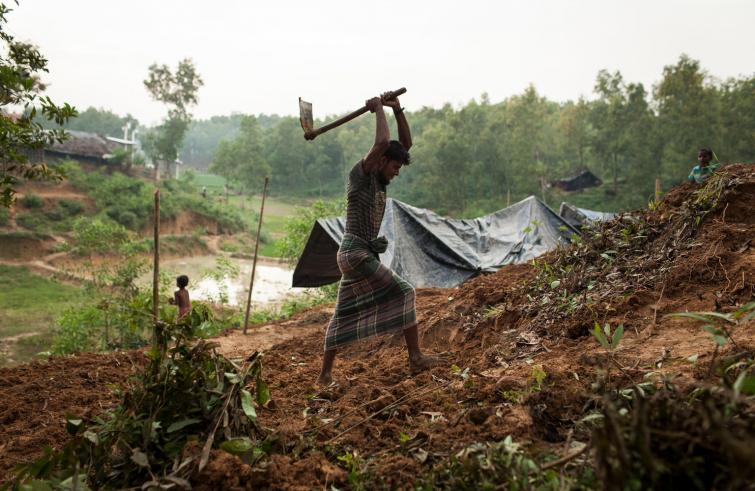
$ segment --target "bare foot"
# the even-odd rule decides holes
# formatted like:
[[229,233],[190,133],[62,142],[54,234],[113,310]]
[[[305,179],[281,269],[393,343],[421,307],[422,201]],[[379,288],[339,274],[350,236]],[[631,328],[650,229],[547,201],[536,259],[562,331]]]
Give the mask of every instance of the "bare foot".
[[320,387],[326,387],[330,385],[333,381],[332,379],[332,375],[330,373],[326,374],[321,373],[316,382]]
[[434,356],[425,355],[421,355],[415,358],[410,358],[409,365],[411,374],[415,375],[422,372],[441,365],[443,361],[440,357]]

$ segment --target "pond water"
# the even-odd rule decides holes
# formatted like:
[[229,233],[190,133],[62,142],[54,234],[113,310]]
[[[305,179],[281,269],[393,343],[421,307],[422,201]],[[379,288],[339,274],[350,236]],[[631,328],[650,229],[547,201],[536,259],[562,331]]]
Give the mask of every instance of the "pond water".
[[[246,259],[228,258],[229,261],[238,267],[239,273],[235,276],[224,275],[220,278],[209,276],[212,271],[216,270],[217,256],[209,255],[165,260],[161,262],[161,270],[173,276],[184,274],[190,278],[189,289],[191,298],[208,301],[218,301],[222,294],[226,296],[228,305],[245,306],[252,267],[252,260]],[[259,260],[256,267],[252,298],[252,305],[258,307],[277,307],[288,297],[302,293],[304,289],[291,287],[293,272],[286,264]]]

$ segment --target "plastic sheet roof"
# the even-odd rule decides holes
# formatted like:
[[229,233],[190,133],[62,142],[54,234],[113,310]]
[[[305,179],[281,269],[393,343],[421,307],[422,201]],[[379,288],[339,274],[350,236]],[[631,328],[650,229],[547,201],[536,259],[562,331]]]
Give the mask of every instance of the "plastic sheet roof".
[[[578,231],[536,197],[531,196],[521,201],[491,214],[473,219],[454,219],[441,216],[429,210],[415,207],[394,199],[388,199],[380,233],[389,240],[388,250],[379,257],[383,263],[416,287],[453,287],[471,277],[484,272],[493,272],[505,265],[524,263],[554,248],[560,243],[569,243],[571,235]],[[293,275],[293,287],[315,287],[338,281],[341,276],[336,260],[337,251],[345,230],[345,218],[317,219]]]

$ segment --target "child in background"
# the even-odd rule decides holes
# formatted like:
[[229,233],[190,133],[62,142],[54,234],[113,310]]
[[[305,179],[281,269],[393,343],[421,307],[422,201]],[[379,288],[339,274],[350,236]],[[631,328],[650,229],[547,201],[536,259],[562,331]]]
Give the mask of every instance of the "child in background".
[[719,163],[712,164],[710,163],[713,157],[713,151],[709,148],[700,148],[698,155],[698,160],[699,164],[693,167],[688,177],[688,180],[693,181],[700,184],[706,181],[720,165]]
[[177,276],[176,282],[179,289],[174,292],[174,298],[169,299],[169,303],[173,305],[177,305],[179,311],[177,320],[180,320],[191,311],[191,303],[188,290],[186,288],[189,281],[188,276],[184,275]]

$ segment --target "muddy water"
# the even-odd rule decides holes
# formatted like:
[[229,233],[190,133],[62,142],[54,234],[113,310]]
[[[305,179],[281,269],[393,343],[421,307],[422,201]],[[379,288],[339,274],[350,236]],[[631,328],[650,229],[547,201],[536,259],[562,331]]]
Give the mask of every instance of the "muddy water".
[[[173,276],[184,274],[188,276],[190,280],[189,288],[191,297],[199,300],[218,301],[221,294],[226,296],[228,305],[236,306],[245,306],[253,261],[245,259],[229,258],[229,260],[239,268],[239,274],[233,277],[226,275],[221,278],[216,278],[209,275],[216,267],[216,256],[209,255],[172,259],[161,262],[161,269]],[[259,260],[256,268],[254,285],[252,295],[252,302],[254,307],[277,307],[288,297],[302,293],[304,289],[291,287],[293,271],[284,264]]]

